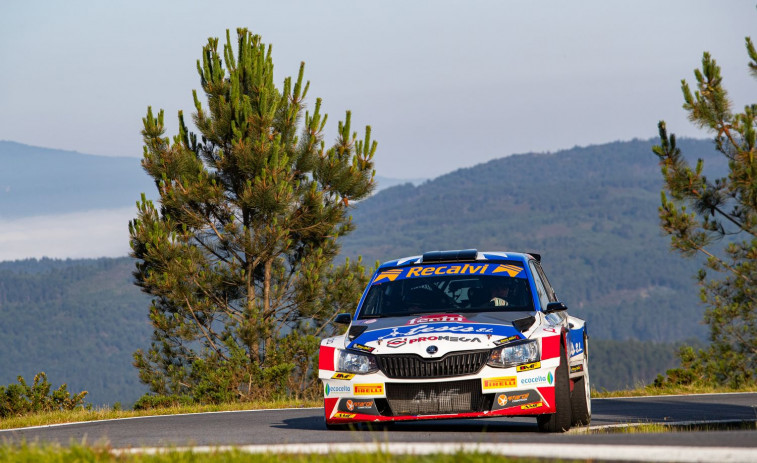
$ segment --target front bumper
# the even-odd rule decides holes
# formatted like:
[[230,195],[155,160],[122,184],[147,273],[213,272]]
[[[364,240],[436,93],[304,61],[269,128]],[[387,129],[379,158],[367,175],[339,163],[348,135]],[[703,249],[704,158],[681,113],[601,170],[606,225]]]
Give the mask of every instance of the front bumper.
[[555,412],[554,403],[554,377],[558,359],[554,360],[505,369],[486,367],[476,374],[462,377],[406,380],[388,378],[382,372],[366,375],[346,375],[342,373],[321,371],[321,378],[324,384],[325,421],[330,424],[357,422],[395,421],[506,416],[536,415]]

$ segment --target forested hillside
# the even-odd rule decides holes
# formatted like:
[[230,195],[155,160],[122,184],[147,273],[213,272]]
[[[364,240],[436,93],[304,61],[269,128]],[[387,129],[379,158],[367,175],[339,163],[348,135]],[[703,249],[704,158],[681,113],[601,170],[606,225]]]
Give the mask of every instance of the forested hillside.
[[18,374],[30,381],[38,371],[45,371],[53,384],[67,382],[71,391],[89,390],[87,401],[95,404],[120,402],[132,403],[147,390],[138,381],[137,371],[131,365],[131,355],[137,348],[148,345],[151,331],[148,319],[149,299],[131,283],[132,258],[87,260],[29,260],[0,263],[0,385],[15,382]]
[[[543,253],[543,265],[556,289],[573,313],[587,320],[591,337],[592,381],[596,388],[614,389],[649,381],[675,364],[675,342],[706,335],[701,323],[703,310],[693,278],[697,265],[669,252],[667,238],[660,234],[656,220],[660,188],[659,171],[648,141],[631,141],[569,150],[552,154],[532,154],[511,156],[449,174],[416,187],[407,185],[389,188],[358,204],[353,215],[358,229],[344,240],[343,255],[363,255],[368,263],[435,249],[474,248],[491,250],[516,249]],[[131,365],[133,351],[149,346],[148,298],[132,284],[133,261],[129,258],[89,260],[0,262],[0,384],[12,383],[19,374],[28,378],[44,370],[53,383],[68,382],[72,390],[88,389],[90,403],[132,402],[146,390],[137,380],[137,372]],[[711,144],[701,141],[681,140],[685,152],[710,158]]]
[[[350,256],[362,255],[369,263],[439,249],[520,250],[542,253],[545,270],[557,292],[574,314],[588,321],[590,335],[600,339],[632,339],[662,341],[677,341],[694,337],[703,338],[707,333],[701,322],[704,309],[699,300],[694,278],[697,264],[669,251],[669,241],[659,230],[657,214],[660,198],[661,178],[656,158],[651,151],[652,141],[635,140],[573,149],[556,153],[515,155],[454,172],[418,186],[407,185],[391,188],[361,203],[353,215],[358,230],[344,239],[343,254]],[[706,141],[680,140],[684,152],[705,158],[715,174],[723,173],[723,163],[713,166],[713,146]]]

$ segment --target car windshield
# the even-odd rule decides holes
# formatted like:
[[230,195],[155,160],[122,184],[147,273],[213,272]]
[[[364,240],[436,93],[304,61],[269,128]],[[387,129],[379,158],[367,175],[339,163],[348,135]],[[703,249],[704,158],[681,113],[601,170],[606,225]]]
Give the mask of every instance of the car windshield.
[[521,264],[508,262],[508,265],[433,265],[384,270],[374,278],[360,311],[359,319],[410,315],[424,313],[504,311],[530,311],[534,310],[530,288]]

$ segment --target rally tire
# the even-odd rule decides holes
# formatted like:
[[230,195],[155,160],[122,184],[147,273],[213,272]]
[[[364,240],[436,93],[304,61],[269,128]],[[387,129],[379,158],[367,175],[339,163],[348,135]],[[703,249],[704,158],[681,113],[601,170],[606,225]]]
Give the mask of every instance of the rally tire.
[[572,426],[586,426],[590,424],[591,420],[591,413],[590,380],[588,366],[588,348],[587,339],[584,337],[584,358],[583,367],[584,375],[575,381],[573,390],[571,394],[572,422]]
[[537,417],[538,428],[540,432],[563,432],[569,430],[571,426],[572,415],[570,383],[568,363],[565,346],[561,343],[560,356],[560,364],[555,372],[555,403],[556,413],[541,415]]

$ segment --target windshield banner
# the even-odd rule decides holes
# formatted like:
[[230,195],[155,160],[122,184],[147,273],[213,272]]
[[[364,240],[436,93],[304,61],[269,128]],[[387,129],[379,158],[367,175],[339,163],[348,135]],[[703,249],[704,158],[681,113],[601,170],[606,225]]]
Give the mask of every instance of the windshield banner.
[[440,276],[445,275],[496,275],[523,278],[526,278],[523,268],[517,265],[509,264],[472,264],[466,263],[464,264],[441,264],[421,266],[415,266],[404,268],[397,268],[379,271],[372,282],[374,284],[411,278]]

